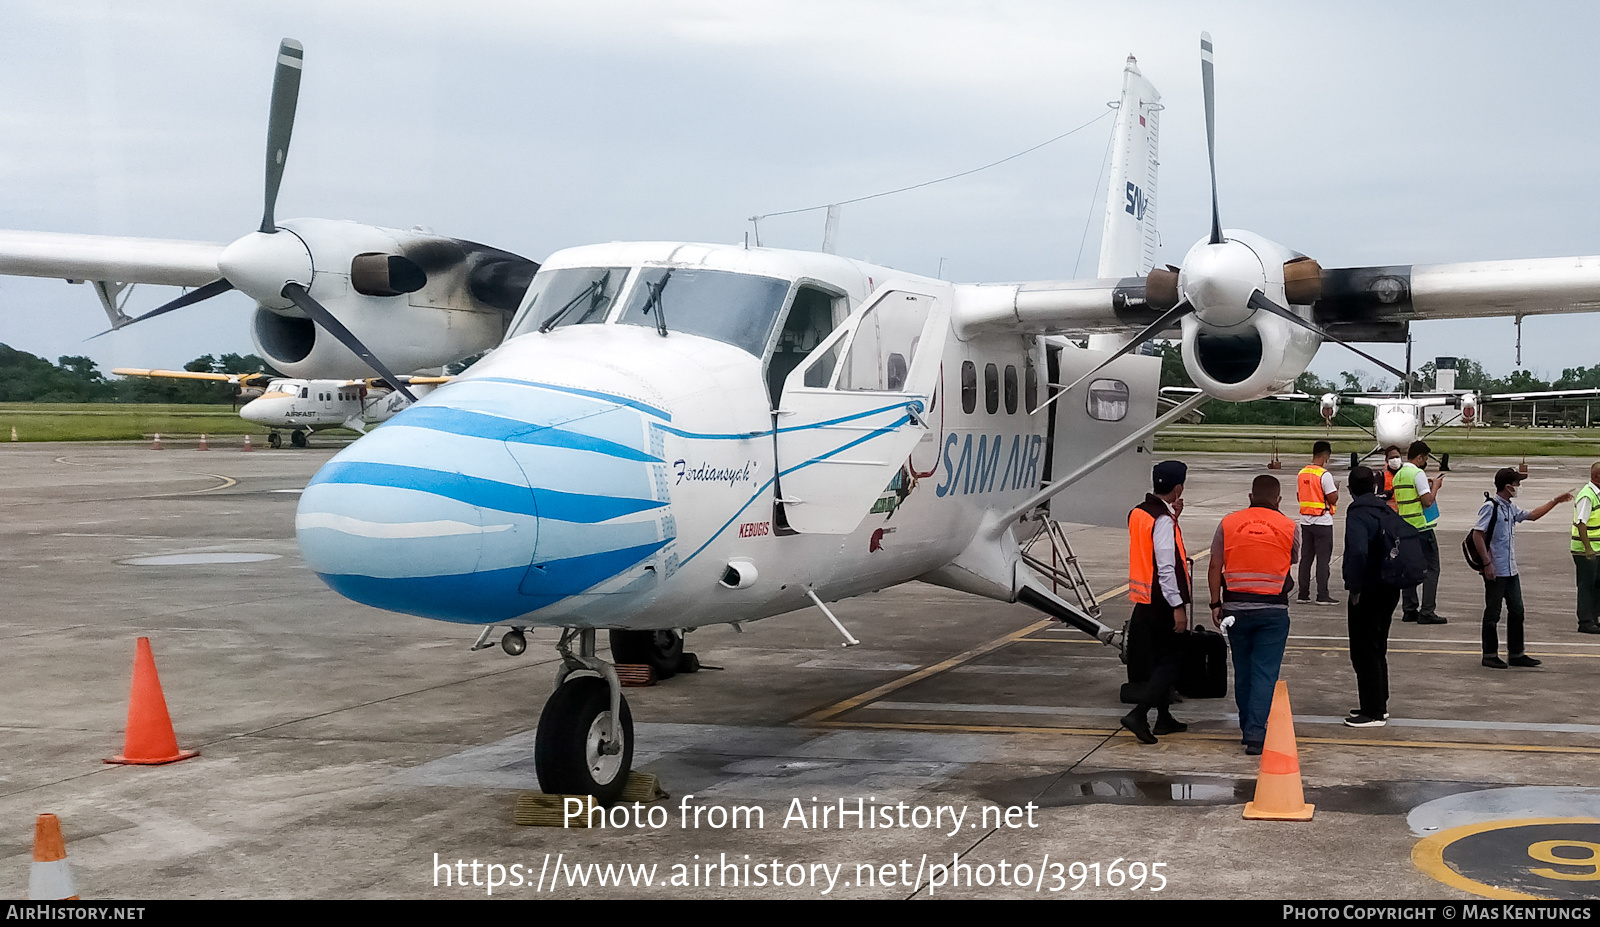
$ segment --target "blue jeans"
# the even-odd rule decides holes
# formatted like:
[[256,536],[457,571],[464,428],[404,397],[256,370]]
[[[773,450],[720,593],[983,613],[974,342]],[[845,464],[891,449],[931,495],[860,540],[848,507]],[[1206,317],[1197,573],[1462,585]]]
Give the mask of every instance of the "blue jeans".
[[[1234,622],[1227,632],[1233,657],[1236,700],[1244,742],[1248,744],[1264,744],[1267,723],[1289,631],[1289,609],[1285,606],[1234,612]],[[1229,613],[1226,604],[1223,613]]]

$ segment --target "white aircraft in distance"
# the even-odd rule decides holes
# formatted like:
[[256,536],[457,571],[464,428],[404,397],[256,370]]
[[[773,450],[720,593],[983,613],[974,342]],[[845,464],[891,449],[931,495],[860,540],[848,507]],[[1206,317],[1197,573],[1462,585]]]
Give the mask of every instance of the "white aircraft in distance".
[[[250,400],[238,410],[241,418],[269,427],[268,444],[274,449],[282,446],[281,430],[289,431],[293,447],[309,447],[309,434],[320,430],[345,429],[364,434],[372,427],[386,421],[413,402],[399,391],[375,386],[383,381],[286,378],[271,378],[264,388],[253,385],[269,375],[117,368],[113,370],[116,375],[205,380],[234,384],[237,396]],[[419,397],[451,379],[447,376],[403,376],[396,378]]]
[[[749,622],[814,605],[836,622],[825,603],[916,580],[1029,606],[1112,643],[1117,636],[1089,610],[1052,591],[1047,559],[1030,556],[1022,543],[1082,502],[1125,513],[1148,489],[1148,457],[1135,449],[1152,432],[1210,396],[1240,402],[1287,390],[1325,340],[1399,338],[1412,319],[1600,310],[1600,257],[1331,269],[1252,232],[1222,229],[1216,194],[1211,41],[1202,35],[1202,72],[1213,180],[1213,226],[1174,270],[1149,267],[1159,97],[1130,62],[1120,103],[1100,279],[962,285],[823,253],[673,242],[613,243],[560,250],[536,274],[504,343],[461,375],[330,459],[301,494],[295,528],[304,559],[330,587],[358,603],[483,628],[510,626],[502,644],[519,653],[527,627],[561,628],[559,680],[538,721],[534,763],[545,791],[617,798],[632,764],[632,720],[613,666],[597,654],[596,631],[610,628],[626,641],[713,624]],[[1181,327],[1184,366],[1203,392],[1156,419],[1158,359],[1120,356],[1174,325]],[[1072,348],[1051,335],[1123,334],[1117,351]],[[1085,488],[1088,474],[1125,481],[1121,495]]]
[[[1351,453],[1351,468],[1357,466],[1360,460],[1394,446],[1406,450],[1414,441],[1423,440],[1445,427],[1462,424],[1470,428],[1477,424],[1485,405],[1537,399],[1566,399],[1600,395],[1600,389],[1582,389],[1511,393],[1484,394],[1475,390],[1459,390],[1455,388],[1456,358],[1439,357],[1435,362],[1436,389],[1432,391],[1413,391],[1407,388],[1412,379],[1408,376],[1401,378],[1402,390],[1391,393],[1365,392],[1327,393],[1318,398],[1300,394],[1278,398],[1318,402],[1320,415],[1328,425],[1332,425],[1342,402],[1374,407],[1373,448],[1365,454]],[[1441,416],[1428,429],[1427,412],[1429,408],[1448,408],[1455,413]],[[1449,453],[1440,454],[1441,470],[1449,470]],[[1406,368],[1410,370],[1410,346],[1408,342]]]
[[[357,378],[374,371],[403,395],[409,390],[391,371],[440,367],[498,345],[538,265],[511,252],[416,230],[406,231],[325,219],[276,220],[275,207],[291,137],[303,63],[302,45],[286,38],[278,50],[267,135],[265,199],[260,228],[228,244],[21,231],[0,231],[0,273],[91,282],[107,313],[113,331],[235,289],[257,301],[252,331],[257,353],[278,370],[296,377]],[[125,290],[136,283],[196,288],[134,319],[124,314]]]

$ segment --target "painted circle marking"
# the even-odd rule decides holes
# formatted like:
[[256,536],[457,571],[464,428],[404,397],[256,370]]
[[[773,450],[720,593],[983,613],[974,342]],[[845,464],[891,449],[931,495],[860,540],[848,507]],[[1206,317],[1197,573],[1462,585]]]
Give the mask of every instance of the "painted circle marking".
[[214,552],[164,555],[126,559],[118,562],[125,565],[150,566],[219,564],[251,563],[279,559],[282,555],[262,553],[238,553]]
[[1482,822],[1449,829],[1421,840],[1413,849],[1412,860],[1419,870],[1440,882],[1483,897],[1504,900],[1567,900],[1600,898],[1600,820],[1588,818],[1529,818]]

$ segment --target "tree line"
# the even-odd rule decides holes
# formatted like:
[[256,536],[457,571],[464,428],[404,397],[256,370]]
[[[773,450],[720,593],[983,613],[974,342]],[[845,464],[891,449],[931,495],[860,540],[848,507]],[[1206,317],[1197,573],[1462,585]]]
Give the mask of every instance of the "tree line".
[[[235,388],[228,383],[201,380],[136,377],[107,377],[98,370],[96,362],[85,356],[61,356],[55,365],[41,357],[0,344],[0,402],[43,402],[86,403],[93,402],[217,404],[235,402]],[[218,357],[206,354],[183,365],[185,371],[229,374],[264,373],[270,376],[279,375],[263,359],[253,354],[228,353]]]

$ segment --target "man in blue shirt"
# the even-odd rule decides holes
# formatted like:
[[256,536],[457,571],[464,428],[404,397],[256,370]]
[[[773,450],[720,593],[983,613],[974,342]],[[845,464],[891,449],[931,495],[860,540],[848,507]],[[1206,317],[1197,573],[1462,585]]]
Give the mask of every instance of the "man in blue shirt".
[[[1521,508],[1512,501],[1518,493],[1518,484],[1527,476],[1508,466],[1495,474],[1496,496],[1487,496],[1471,536],[1484,565],[1485,597],[1486,602],[1482,630],[1483,666],[1493,668],[1512,666],[1533,667],[1542,663],[1524,653],[1524,607],[1514,548],[1514,528],[1518,522],[1540,519],[1556,505],[1572,500],[1571,492],[1563,493],[1531,512]],[[1507,649],[1509,662],[1499,659],[1497,629],[1503,600],[1507,614]]]

